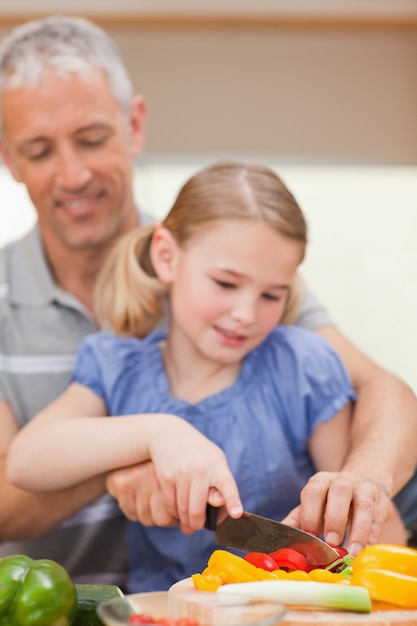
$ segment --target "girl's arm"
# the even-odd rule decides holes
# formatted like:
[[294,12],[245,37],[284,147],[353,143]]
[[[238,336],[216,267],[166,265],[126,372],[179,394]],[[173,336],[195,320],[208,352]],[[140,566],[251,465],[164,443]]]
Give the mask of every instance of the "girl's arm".
[[197,528],[204,526],[205,509],[210,489],[215,488],[221,493],[230,514],[237,517],[241,514],[242,508],[236,484],[230,471],[223,451],[180,417],[166,414],[143,414],[114,417],[103,417],[106,411],[103,400],[90,389],[73,382],[60,397],[41,412],[17,434],[9,449],[7,465],[8,479],[15,485],[26,490],[43,491],[59,489],[79,483],[89,478],[151,459],[155,465],[155,469],[166,501],[168,511],[185,526]]

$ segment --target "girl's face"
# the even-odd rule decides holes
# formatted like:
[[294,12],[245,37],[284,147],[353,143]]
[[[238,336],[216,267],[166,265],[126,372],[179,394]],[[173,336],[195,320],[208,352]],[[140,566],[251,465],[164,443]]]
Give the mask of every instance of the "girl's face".
[[221,364],[236,364],[250,351],[260,344],[282,318],[289,291],[302,258],[304,249],[302,244],[278,234],[262,222],[230,219],[216,222],[189,240],[184,249],[174,245],[171,287],[171,335],[178,346],[178,340],[188,343],[190,348],[205,358]]

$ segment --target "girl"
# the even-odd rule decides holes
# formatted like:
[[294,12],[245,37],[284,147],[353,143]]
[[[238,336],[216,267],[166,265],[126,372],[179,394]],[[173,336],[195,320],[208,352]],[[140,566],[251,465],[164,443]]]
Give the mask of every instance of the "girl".
[[[316,470],[337,471],[347,451],[351,403],[355,396],[347,375],[335,351],[318,334],[279,323],[289,321],[296,302],[296,273],[306,251],[306,222],[292,194],[272,171],[263,167],[230,162],[218,163],[199,172],[182,188],[170,213],[161,225],[136,230],[117,244],[102,273],[97,290],[97,311],[112,331],[89,336],[80,346],[73,380],[63,395],[28,424],[16,437],[8,460],[9,479],[22,488],[36,490],[64,488],[98,474],[152,459],[169,509],[183,525],[202,529],[210,488],[220,492],[231,515],[241,515],[240,495],[246,509],[279,520],[298,504],[301,489]],[[203,569],[215,546],[213,534],[208,529],[185,535],[178,527],[160,528],[131,523],[131,592],[168,588],[173,583]],[[152,331],[163,314],[165,296],[169,295],[169,332]]]

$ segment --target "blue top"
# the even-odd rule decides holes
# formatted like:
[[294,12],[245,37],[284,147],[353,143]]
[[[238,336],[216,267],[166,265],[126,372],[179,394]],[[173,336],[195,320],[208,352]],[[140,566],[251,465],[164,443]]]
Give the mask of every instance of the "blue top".
[[[80,346],[73,380],[90,388],[104,399],[109,415],[162,412],[181,416],[223,449],[238,485],[245,510],[280,520],[299,503],[299,492],[315,470],[307,448],[309,439],[317,425],[332,418],[349,400],[355,398],[348,376],[338,356],[326,341],[314,333],[298,327],[278,326],[263,343],[245,357],[239,376],[233,385],[195,404],[171,396],[167,377],[164,370],[160,342],[167,334],[156,331],[143,340],[116,337],[109,333],[97,333],[86,338]],[[186,537],[177,527],[170,528],[148,527],[130,522],[131,570],[129,592],[167,589],[175,582],[203,570],[212,551],[217,548],[212,531],[203,530]]]

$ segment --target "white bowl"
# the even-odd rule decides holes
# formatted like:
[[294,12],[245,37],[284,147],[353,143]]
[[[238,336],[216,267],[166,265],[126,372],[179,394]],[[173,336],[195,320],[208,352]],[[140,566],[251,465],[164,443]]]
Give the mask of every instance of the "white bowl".
[[166,591],[161,592],[150,592],[126,595],[122,598],[115,598],[105,601],[97,607],[97,614],[106,626],[128,626],[130,616],[136,613],[143,613],[150,614],[155,619],[166,617],[177,619],[185,617],[197,620],[199,626],[272,626],[280,621],[286,611],[284,606],[274,602],[237,596],[235,603],[225,605],[220,602],[216,592],[202,592],[197,595],[190,596],[190,601],[175,602],[175,596]]

